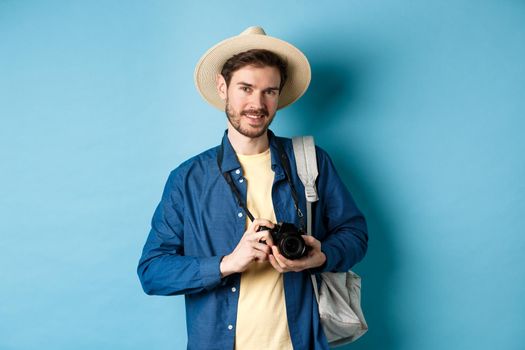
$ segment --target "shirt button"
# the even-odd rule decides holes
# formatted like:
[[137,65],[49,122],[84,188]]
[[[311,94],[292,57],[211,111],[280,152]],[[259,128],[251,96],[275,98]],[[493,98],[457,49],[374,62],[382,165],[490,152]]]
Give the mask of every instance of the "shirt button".
[[235,293],[236,292],[236,288],[234,286],[233,288],[232,286],[231,291]]
[[233,329],[233,327],[230,323],[230,325],[228,325],[228,329],[231,330]]
[[239,219],[240,218],[243,216],[242,212],[239,212],[238,215]]
[[242,178],[238,181],[241,183],[243,183],[244,179]]
[[236,174],[240,174],[240,170],[238,168],[235,172]]

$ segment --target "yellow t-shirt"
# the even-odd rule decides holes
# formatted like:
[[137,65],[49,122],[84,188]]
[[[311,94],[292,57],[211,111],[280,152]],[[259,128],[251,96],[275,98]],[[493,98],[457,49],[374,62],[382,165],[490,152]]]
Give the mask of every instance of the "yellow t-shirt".
[[[235,345],[235,350],[284,350],[293,349],[289,332],[286,312],[283,282],[283,275],[275,270],[269,262],[261,263],[253,262],[250,266],[241,276],[236,328]],[[258,155],[237,155],[241,165],[247,186],[247,207],[255,218],[263,218],[276,223],[272,199],[272,186],[274,178],[274,173],[271,168],[271,160],[270,149]],[[250,222],[247,217],[247,226]]]

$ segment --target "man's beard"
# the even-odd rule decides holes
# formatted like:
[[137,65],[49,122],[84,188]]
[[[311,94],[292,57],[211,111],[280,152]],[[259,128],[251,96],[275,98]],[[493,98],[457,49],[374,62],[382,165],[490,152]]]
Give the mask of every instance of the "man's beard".
[[274,115],[269,118],[269,122],[262,125],[258,128],[247,128],[242,126],[241,123],[242,116],[248,114],[256,116],[261,116],[264,118],[268,118],[268,110],[264,107],[260,109],[255,110],[253,109],[240,112],[240,114],[232,110],[229,104],[227,99],[226,101],[226,107],[225,109],[226,115],[231,125],[241,134],[247,137],[252,138],[257,138],[265,134],[269,126],[273,120]]

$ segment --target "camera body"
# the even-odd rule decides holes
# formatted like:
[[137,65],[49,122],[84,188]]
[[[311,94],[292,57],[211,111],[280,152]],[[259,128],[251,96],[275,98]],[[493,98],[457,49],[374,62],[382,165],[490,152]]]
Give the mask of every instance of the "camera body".
[[301,235],[305,234],[302,230],[298,229],[294,224],[288,223],[277,223],[272,229],[261,225],[257,231],[269,230],[274,243],[278,248],[281,255],[288,259],[292,260],[299,259],[307,255],[309,249]]

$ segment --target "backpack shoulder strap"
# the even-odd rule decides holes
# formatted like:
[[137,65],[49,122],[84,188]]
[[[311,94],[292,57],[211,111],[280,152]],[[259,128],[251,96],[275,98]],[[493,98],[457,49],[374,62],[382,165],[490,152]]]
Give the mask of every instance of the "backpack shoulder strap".
[[311,234],[312,228],[312,203],[318,201],[319,198],[315,182],[318,176],[318,170],[317,166],[315,145],[313,136],[303,136],[301,137],[294,137],[292,140],[298,175],[305,188],[306,203],[307,209],[307,234]]
[[[312,203],[319,200],[315,182],[317,178],[318,174],[315,145],[313,136],[303,136],[301,137],[294,137],[292,140],[298,175],[305,188],[306,203],[307,211],[307,234],[311,236],[312,228]],[[311,278],[313,287],[317,302],[319,303],[319,293],[316,278],[312,273]]]
[[295,158],[296,158],[297,169],[298,175],[305,187],[305,194],[308,202],[314,202],[319,199],[315,183],[318,175],[318,170],[317,166],[315,145],[313,136],[305,136],[301,137],[295,137],[292,139]]

